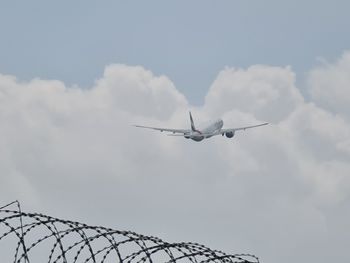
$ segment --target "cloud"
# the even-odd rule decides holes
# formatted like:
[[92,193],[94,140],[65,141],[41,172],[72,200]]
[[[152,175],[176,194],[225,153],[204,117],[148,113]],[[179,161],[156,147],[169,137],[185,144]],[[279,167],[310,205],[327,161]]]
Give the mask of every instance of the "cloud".
[[[0,75],[0,199],[5,202],[20,198],[25,209],[33,209],[61,217],[159,236],[170,241],[195,241],[232,253],[251,252],[270,262],[305,260],[327,262],[331,259],[346,260],[348,255],[341,245],[350,241],[345,229],[349,227],[350,215],[343,210],[350,204],[350,165],[350,125],[345,111],[331,109],[313,96],[310,101],[306,101],[295,86],[295,75],[289,67],[252,66],[245,70],[228,68],[221,71],[209,90],[203,107],[192,107],[167,77],[154,75],[140,66],[111,65],[106,67],[104,74],[91,89],[68,87],[60,81],[35,79],[29,82],[21,82],[12,76]],[[199,143],[146,130],[139,130],[129,124],[133,123],[188,128],[187,108],[193,109],[195,120],[223,117],[226,126],[248,125],[266,121],[273,122],[268,126],[237,133],[233,139],[218,137]],[[316,90],[317,82],[310,82],[310,90]],[[338,61],[333,67],[338,68]]]
[[350,68],[350,52],[346,51],[335,63],[330,63],[326,62],[310,71],[308,80],[309,84],[309,91],[313,101],[322,107],[334,113],[339,114],[345,117],[349,120],[350,118],[350,110],[349,106],[350,102],[350,74],[349,76]]
[[261,65],[250,66],[247,70],[241,69],[227,68],[220,73],[212,85],[205,99],[206,107],[216,114],[222,114],[233,109],[235,109],[252,114],[258,118],[263,119],[268,119],[272,122],[278,122],[284,119],[295,109],[296,105],[303,102],[303,98],[298,90],[294,85],[295,79],[295,75],[289,67],[284,68]]
[[183,95],[177,91],[174,85],[167,77],[163,76],[158,77],[153,75],[151,72],[141,67],[132,67],[124,65],[111,65],[106,67],[102,79],[98,80],[94,91],[94,95],[101,95],[104,103],[107,102],[112,103],[115,108],[129,112],[135,115],[148,116],[154,116],[163,120],[169,117],[178,107],[182,108],[186,108],[188,103]]

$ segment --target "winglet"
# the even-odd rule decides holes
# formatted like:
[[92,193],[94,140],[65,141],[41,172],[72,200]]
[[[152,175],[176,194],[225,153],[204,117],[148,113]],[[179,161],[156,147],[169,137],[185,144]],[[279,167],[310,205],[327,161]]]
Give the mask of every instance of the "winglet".
[[191,130],[194,131],[196,130],[192,116],[191,111],[189,111],[191,126]]

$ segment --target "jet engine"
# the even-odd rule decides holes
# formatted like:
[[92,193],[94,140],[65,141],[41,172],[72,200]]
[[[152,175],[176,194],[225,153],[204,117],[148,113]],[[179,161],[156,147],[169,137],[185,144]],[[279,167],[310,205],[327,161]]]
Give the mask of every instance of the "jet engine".
[[234,131],[230,132],[226,132],[225,134],[227,138],[232,138],[234,135]]

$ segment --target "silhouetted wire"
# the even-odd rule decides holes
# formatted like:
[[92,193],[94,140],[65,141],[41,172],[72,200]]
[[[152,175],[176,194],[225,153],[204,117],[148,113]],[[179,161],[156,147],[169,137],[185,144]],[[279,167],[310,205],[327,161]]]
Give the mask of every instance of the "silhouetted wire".
[[[37,259],[31,258],[39,254],[41,259],[45,254],[46,262],[51,263],[58,263],[99,262],[103,263],[112,262],[123,262],[127,263],[138,262],[165,262],[169,263],[178,262],[204,263],[211,262],[252,263],[259,263],[259,259],[255,256],[250,254],[227,254],[218,250],[212,250],[200,244],[188,242],[174,243],[168,243],[156,237],[138,234],[131,231],[121,231],[99,226],[89,226],[83,223],[60,219],[38,213],[28,213],[22,212],[20,204],[17,200],[0,208],[0,242],[9,242],[13,242],[13,237],[18,240],[15,243],[13,253],[14,263],[30,263],[30,257],[33,262],[37,262]],[[17,210],[11,210],[7,208],[15,204],[17,205]],[[5,252],[2,252],[0,243],[0,254]],[[47,246],[40,246],[45,243]],[[7,250],[6,253],[12,253]]]

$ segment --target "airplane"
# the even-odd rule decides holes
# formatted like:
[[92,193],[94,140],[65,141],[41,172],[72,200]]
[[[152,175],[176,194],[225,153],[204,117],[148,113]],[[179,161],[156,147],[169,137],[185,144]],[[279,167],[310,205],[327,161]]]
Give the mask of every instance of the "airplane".
[[211,123],[203,129],[199,130],[195,127],[191,112],[189,112],[191,127],[191,129],[174,129],[154,127],[145,126],[137,125],[133,125],[136,127],[157,130],[161,132],[166,131],[171,133],[167,136],[182,136],[187,139],[191,139],[197,142],[207,139],[213,136],[220,135],[224,136],[224,134],[227,138],[231,138],[235,135],[235,131],[244,130],[257,127],[267,125],[268,123],[264,123],[256,125],[243,127],[226,129],[222,129],[224,123],[222,119],[219,119]]

